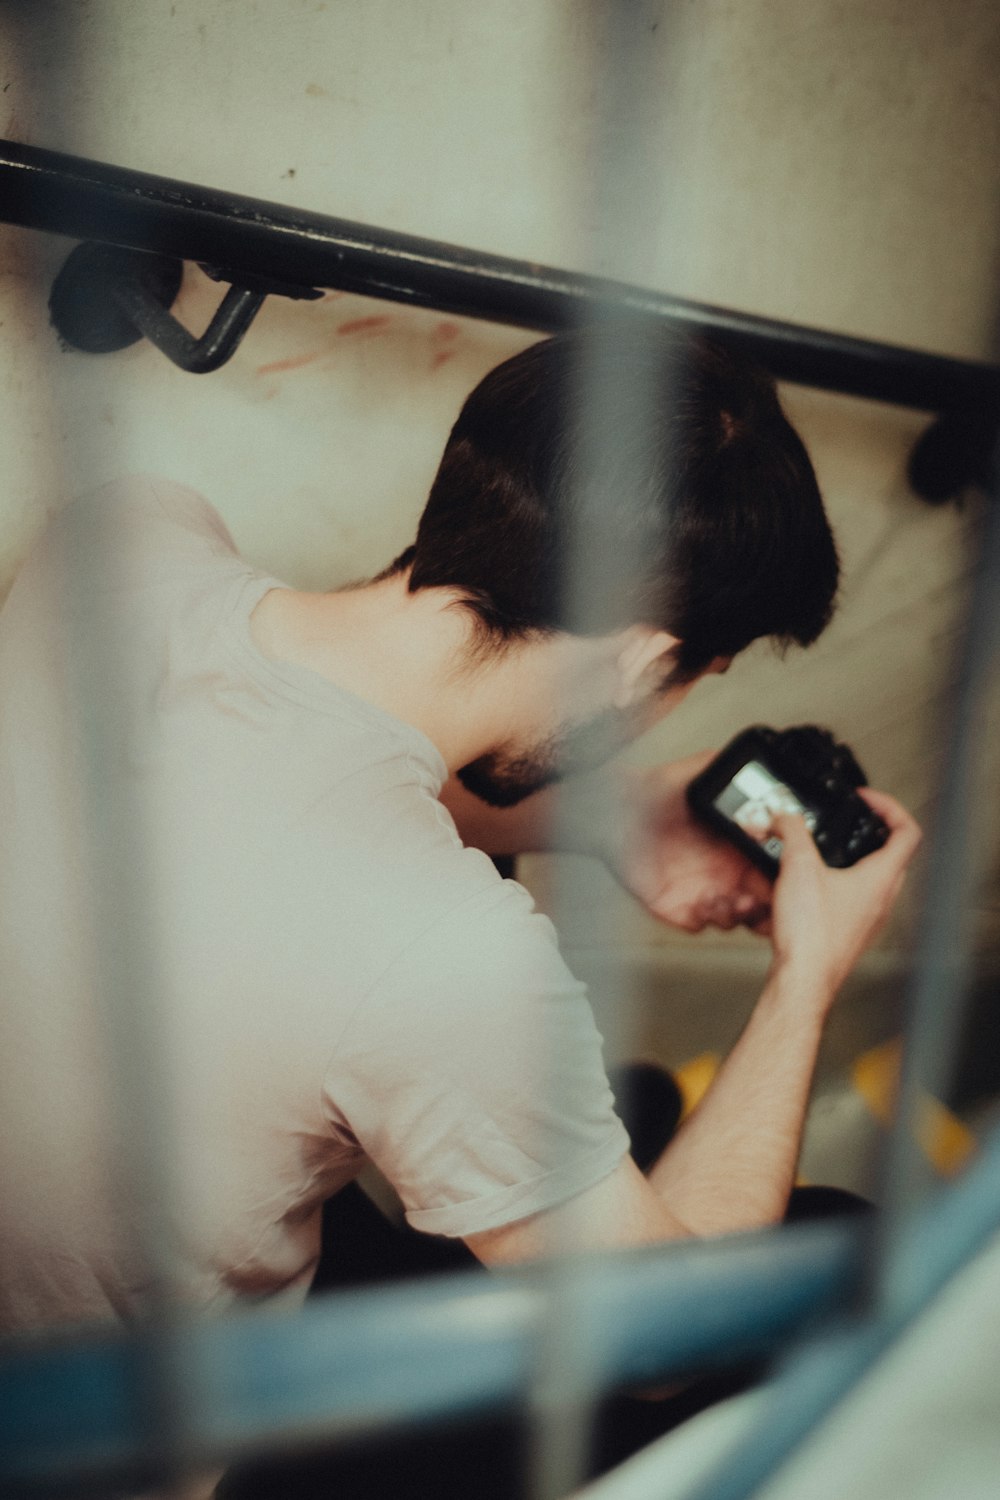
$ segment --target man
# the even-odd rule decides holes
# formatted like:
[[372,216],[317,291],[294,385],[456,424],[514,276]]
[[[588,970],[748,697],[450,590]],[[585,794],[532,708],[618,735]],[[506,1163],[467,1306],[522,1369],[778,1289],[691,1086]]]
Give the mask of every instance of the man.
[[[54,522],[15,583],[0,627],[0,956],[6,992],[0,1132],[0,1323],[8,1331],[144,1315],[149,1273],[135,1247],[135,1204],[115,1165],[130,1106],[116,1116],[102,1029],[108,950],[142,943],[141,960],[122,972],[157,991],[172,1193],[162,1221],[173,1290],[207,1309],[247,1296],[303,1296],[318,1261],[320,1207],[372,1159],[398,1190],[414,1228],[463,1240],[488,1265],[537,1255],[554,1234],[577,1244],[626,1245],[761,1226],[784,1214],[822,1025],[842,980],[886,917],[919,837],[911,817],[886,794],[865,793],[892,828],[887,846],[847,873],[826,869],[799,820],[779,820],[786,851],[775,894],[740,856],[691,824],[682,793],[700,759],[661,769],[594,843],[653,912],[684,927],[769,923],[774,962],[749,1024],[706,1099],[646,1178],[636,1169],[614,1110],[587,1001],[527,895],[479,852],[544,847],[553,778],[589,768],[680,703],[695,683],[763,635],[808,645],[830,618],[838,561],[810,463],[764,375],[709,343],[622,333],[615,354],[623,379],[653,380],[662,408],[633,522],[640,566],[628,594],[581,636],[560,629],[558,572],[578,488],[570,439],[576,339],[543,341],[498,368],[473,392],[453,430],[413,547],[373,582],[324,595],[293,590],[243,563],[218,515],[194,493],[156,480],[128,481],[77,503]],[[110,858],[112,887],[143,891],[138,934],[100,907]],[[103,684],[75,670],[104,651],[110,661]],[[80,749],[81,716],[99,753]]]

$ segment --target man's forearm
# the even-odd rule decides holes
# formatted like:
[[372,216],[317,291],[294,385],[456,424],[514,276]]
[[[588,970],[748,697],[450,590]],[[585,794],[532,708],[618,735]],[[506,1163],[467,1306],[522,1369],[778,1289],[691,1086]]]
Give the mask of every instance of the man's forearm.
[[749,1022],[707,1095],[652,1169],[649,1180],[671,1210],[695,1235],[711,1235],[759,1227],[782,1219],[793,1183],[812,1079],[830,995],[818,993],[816,983],[780,969],[769,978]]
[[466,789],[455,777],[451,777],[442,789],[439,799],[452,815],[463,843],[482,850],[487,854],[500,856],[543,851],[549,847],[553,817],[553,788],[547,788],[513,807],[502,809],[491,807]]
[[559,786],[549,786],[509,808],[493,808],[471,793],[453,776],[442,789],[440,800],[451,814],[464,843],[492,855],[512,855],[551,851],[557,847],[562,852],[604,854],[604,845],[613,841],[613,825],[620,814],[622,795],[615,770],[605,770],[586,777],[574,778],[579,797],[587,799],[588,811],[586,826],[573,831],[559,815],[558,800],[562,792]]

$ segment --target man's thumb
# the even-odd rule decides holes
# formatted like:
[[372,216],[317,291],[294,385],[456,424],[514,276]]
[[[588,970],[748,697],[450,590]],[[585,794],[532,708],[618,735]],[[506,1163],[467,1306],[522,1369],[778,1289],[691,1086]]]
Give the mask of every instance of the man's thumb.
[[799,813],[783,812],[776,815],[772,822],[772,833],[780,839],[783,845],[782,862],[789,858],[797,861],[804,858],[820,859],[819,853],[803,817]]

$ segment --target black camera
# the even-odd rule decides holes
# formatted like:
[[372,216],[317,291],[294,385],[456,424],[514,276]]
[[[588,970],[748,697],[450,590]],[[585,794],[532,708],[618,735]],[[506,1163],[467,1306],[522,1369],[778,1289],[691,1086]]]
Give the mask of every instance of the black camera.
[[857,788],[866,784],[865,774],[849,748],[837,742],[829,732],[816,726],[799,726],[779,731],[759,725],[743,731],[690,783],[687,794],[690,807],[700,821],[732,842],[771,879],[777,877],[782,849],[781,840],[768,831],[774,814],[788,810],[802,815],[826,864],[836,868],[847,868],[885,843],[890,831],[882,818],[857,793]]

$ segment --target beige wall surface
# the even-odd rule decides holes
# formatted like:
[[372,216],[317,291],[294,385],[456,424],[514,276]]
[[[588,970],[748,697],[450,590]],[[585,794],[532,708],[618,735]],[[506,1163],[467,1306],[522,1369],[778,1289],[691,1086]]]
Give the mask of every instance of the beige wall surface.
[[[633,212],[609,226],[594,164],[607,134],[607,6],[570,0],[503,0],[487,7],[462,0],[312,0],[56,0],[0,5],[0,129],[18,140],[509,255],[619,275],[709,302],[957,355],[988,358],[993,347],[1000,222],[1000,11],[993,0],[645,0],[641,13],[642,135],[628,150]],[[409,539],[448,428],[467,388],[529,335],[332,292],[316,305],[270,300],[232,362],[211,377],[185,376],[145,344],[104,359],[61,350],[48,321],[45,298],[68,244],[56,237],[0,228],[0,405],[5,461],[0,500],[0,586],[5,586],[48,512],[77,490],[129,469],[153,470],[198,485],[220,509],[249,558],[297,584],[329,588],[377,569]],[[982,502],[929,510],[907,490],[905,457],[925,418],[847,398],[789,389],[786,402],[812,450],[846,562],[842,609],[823,642],[780,663],[766,648],[747,653],[724,681],[708,682],[639,754],[643,758],[719,742],[748,721],[825,722],[853,742],[872,777],[930,818],[949,731],[949,699]],[[652,928],[597,878],[565,938],[586,959],[594,908],[614,907],[618,943],[657,976],[662,958],[706,974],[755,973],[761,959],[741,938],[696,942]],[[996,934],[995,819],[984,818],[973,901],[983,950]],[[207,322],[220,291],[190,265],[176,311],[195,330]],[[918,928],[917,883],[874,963],[906,959]],[[543,894],[548,871],[528,872]]]

